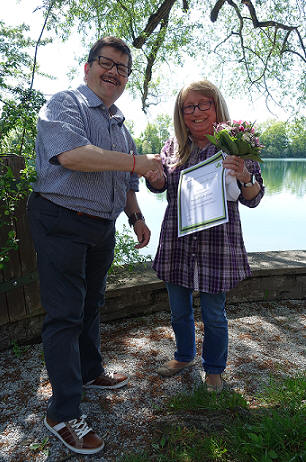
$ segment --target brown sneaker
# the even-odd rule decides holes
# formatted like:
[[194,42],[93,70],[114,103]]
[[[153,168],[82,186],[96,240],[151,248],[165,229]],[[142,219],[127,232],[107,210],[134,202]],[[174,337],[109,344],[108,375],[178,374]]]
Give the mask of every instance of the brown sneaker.
[[84,388],[91,389],[116,389],[120,388],[124,386],[128,383],[129,379],[129,377],[125,375],[119,373],[113,372],[115,373],[103,373],[98,377],[96,379],[84,384]]
[[86,416],[82,415],[80,419],[75,419],[65,422],[56,423],[46,416],[44,422],[45,426],[67,447],[73,452],[81,454],[94,454],[100,451],[104,448],[104,441],[98,437],[88,425],[85,420]]

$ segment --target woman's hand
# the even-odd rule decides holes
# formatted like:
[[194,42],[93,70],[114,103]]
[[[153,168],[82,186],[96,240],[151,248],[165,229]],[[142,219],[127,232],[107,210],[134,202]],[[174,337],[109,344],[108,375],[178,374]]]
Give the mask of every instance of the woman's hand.
[[241,182],[242,186],[242,194],[244,198],[248,200],[252,200],[258,194],[260,190],[260,185],[256,182],[250,187],[244,187],[242,183],[249,183],[251,180],[251,174],[247,169],[245,165],[245,161],[241,157],[237,156],[227,156],[223,161],[223,166],[228,169],[229,174],[234,176]]
[[158,190],[163,188],[165,184],[165,174],[163,170],[162,172],[159,170],[150,170],[144,175],[145,177],[151,185],[154,188]]
[[223,161],[223,166],[229,170],[229,174],[234,176],[240,181],[243,183],[248,183],[250,180],[250,174],[247,169],[244,161],[241,157],[228,155]]

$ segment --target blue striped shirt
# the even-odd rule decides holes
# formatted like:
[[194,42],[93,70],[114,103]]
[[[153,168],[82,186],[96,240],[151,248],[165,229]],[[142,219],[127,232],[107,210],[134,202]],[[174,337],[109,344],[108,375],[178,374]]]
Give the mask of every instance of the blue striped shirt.
[[124,117],[121,111],[113,104],[110,109],[111,114],[99,97],[85,85],[82,85],[75,90],[69,90],[57,93],[43,106],[39,114],[37,127],[38,131],[36,143],[36,160],[37,180],[33,186],[34,191],[40,192],[44,197],[61,206],[74,210],[109,219],[116,219],[126,205],[126,194],[128,190],[138,191],[138,177],[127,172],[115,171],[91,172],[82,172],[70,170],[60,165],[56,156],[63,152],[87,145],[93,145],[108,150],[112,150],[126,153],[136,148],[131,136],[124,124]]

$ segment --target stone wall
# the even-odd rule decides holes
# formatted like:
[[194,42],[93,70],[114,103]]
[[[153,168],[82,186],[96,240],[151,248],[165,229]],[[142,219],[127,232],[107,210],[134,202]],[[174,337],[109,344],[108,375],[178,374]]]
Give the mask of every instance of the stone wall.
[[[251,301],[271,301],[292,299],[297,300],[306,300],[306,251],[299,251],[248,253],[250,265],[252,270],[252,277],[243,281],[234,289],[228,293],[227,300],[232,304]],[[156,278],[154,271],[148,267],[140,266],[132,273],[120,273],[115,277],[110,277],[106,294],[106,303],[101,312],[101,318],[102,322],[112,321],[117,319],[149,314],[158,311],[169,310],[167,293],[164,283]],[[14,340],[17,344],[22,344],[40,341],[40,334],[43,317],[43,309],[36,315],[0,326],[0,350],[8,348]],[[195,305],[198,305],[198,296],[195,292]]]

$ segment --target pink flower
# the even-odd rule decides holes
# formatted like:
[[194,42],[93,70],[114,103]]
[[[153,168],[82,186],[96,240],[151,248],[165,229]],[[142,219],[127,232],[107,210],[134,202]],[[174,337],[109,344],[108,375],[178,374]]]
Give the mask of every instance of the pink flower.
[[244,126],[242,125],[239,126],[239,131],[244,132],[245,130]]

